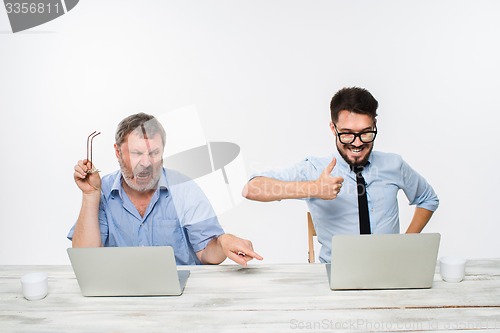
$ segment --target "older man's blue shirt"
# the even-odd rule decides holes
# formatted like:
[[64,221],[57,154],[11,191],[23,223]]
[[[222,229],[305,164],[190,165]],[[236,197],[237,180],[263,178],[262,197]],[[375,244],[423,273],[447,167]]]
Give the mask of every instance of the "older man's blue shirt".
[[[106,246],[173,246],[177,265],[186,265],[201,264],[195,253],[204,249],[210,240],[224,233],[208,199],[194,181],[173,170],[163,169],[158,186],[143,217],[139,213],[124,191],[121,184],[122,176],[120,171],[103,177],[99,213],[99,222],[102,244]],[[74,227],[69,231],[68,238],[72,240]]]

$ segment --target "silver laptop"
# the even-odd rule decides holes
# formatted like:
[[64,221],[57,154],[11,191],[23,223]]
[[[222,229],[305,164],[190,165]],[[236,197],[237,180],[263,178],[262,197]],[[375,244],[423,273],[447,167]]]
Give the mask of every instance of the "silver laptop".
[[435,272],[437,256],[440,240],[440,233],[422,233],[416,234],[349,235],[337,235],[332,238],[332,264],[326,264],[331,290],[391,289],[416,288],[431,288]]
[[157,247],[111,247],[89,248],[68,248],[67,251],[81,291],[84,296],[168,296],[181,295],[183,291],[189,275],[189,270],[177,270],[173,249],[169,246],[159,246]]

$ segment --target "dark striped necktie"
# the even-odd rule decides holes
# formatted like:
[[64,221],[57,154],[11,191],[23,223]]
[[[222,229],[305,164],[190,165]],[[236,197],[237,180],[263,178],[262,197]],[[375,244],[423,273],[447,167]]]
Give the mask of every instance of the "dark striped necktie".
[[359,224],[360,230],[360,234],[371,234],[370,222],[368,204],[366,190],[366,184],[364,179],[361,173],[365,168],[361,166],[357,166],[352,168],[355,173],[357,182],[358,202]]

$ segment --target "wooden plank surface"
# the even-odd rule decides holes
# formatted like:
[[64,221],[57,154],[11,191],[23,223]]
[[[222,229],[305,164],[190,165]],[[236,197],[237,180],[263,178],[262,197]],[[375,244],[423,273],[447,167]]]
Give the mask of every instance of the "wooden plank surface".
[[[247,268],[229,265],[185,267],[191,271],[184,295],[177,297],[82,297],[71,266],[0,266],[0,332],[133,332],[192,331],[215,332],[228,331],[268,332],[355,331],[441,331],[445,330],[462,331],[500,330],[500,259],[468,261],[465,280],[460,283],[443,283],[437,271],[432,289],[420,290],[350,291],[330,291],[324,265],[320,264],[274,265],[257,265]],[[46,271],[49,275],[49,295],[41,301],[26,301],[21,294],[20,275],[32,271]]]

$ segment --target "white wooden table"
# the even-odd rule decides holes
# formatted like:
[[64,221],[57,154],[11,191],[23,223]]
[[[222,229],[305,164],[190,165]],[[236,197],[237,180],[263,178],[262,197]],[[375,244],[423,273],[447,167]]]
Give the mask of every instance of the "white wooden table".
[[[0,266],[0,332],[202,332],[272,332],[383,331],[458,331],[477,332],[481,331],[500,332],[500,259],[468,261],[465,280],[460,283],[443,283],[437,271],[432,289],[417,290],[361,291],[330,291],[324,264],[268,265],[256,265],[246,269],[236,266],[207,266],[189,267],[191,274],[183,295],[178,297],[82,297],[71,266]],[[33,271],[46,271],[49,275],[49,295],[41,301],[27,301],[21,296],[20,275]]]

